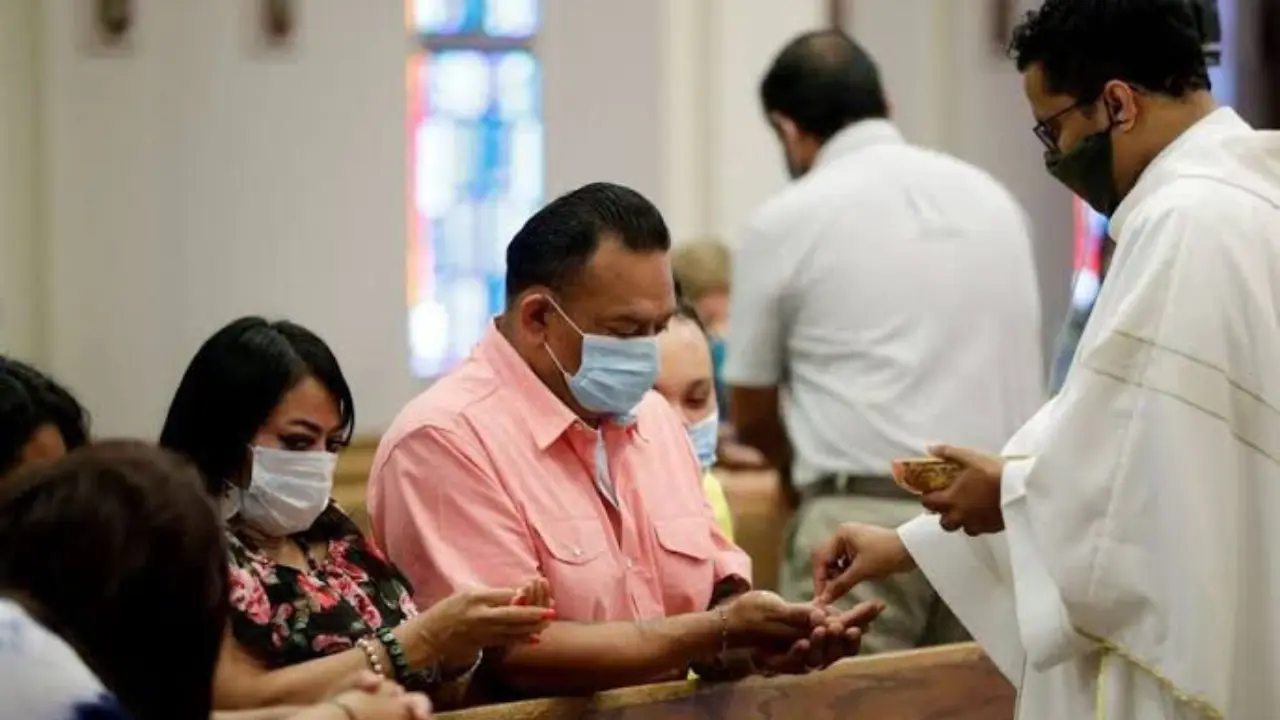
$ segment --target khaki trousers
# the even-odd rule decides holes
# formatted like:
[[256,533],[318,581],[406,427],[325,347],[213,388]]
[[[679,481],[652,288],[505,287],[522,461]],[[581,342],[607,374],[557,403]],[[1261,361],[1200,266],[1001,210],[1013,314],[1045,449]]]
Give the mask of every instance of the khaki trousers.
[[[967,641],[971,636],[930,585],[923,574],[918,570],[883,581],[862,583],[835,606],[847,610],[860,601],[879,599],[885,601],[886,609],[872,624],[862,643],[862,655]],[[811,554],[817,547],[831,537],[841,523],[853,521],[887,527],[896,527],[921,513],[920,505],[912,500],[870,497],[857,495],[833,495],[806,500],[801,504],[784,537],[784,557],[780,570],[779,591],[789,601],[806,602],[814,600]]]

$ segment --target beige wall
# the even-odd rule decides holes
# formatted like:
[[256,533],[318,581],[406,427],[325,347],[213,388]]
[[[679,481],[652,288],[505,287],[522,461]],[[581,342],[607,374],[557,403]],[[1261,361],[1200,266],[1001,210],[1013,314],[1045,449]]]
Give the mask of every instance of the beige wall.
[[34,240],[39,234],[38,151],[38,51],[39,15],[35,2],[0,2],[0,350],[24,356],[42,355],[43,341],[38,320],[42,297],[39,246]]
[[[90,56],[74,21],[78,0],[12,0],[0,4],[0,349],[40,361],[83,397],[103,434],[153,435],[186,361],[204,336],[234,315],[249,312],[291,317],[320,331],[339,353],[360,399],[359,432],[376,434],[420,384],[408,375],[403,276],[405,213],[404,60],[409,49],[399,2],[304,1],[297,47],[284,58],[254,53],[247,15],[252,0],[137,0],[139,24],[133,50],[121,57]],[[785,182],[781,157],[757,105],[757,83],[768,62],[787,37],[821,23],[826,0],[591,0],[545,0],[545,30],[537,48],[544,60],[547,188],[552,194],[597,178],[628,183],[649,194],[662,206],[677,238],[715,232],[732,240],[751,209]],[[1040,229],[1042,277],[1051,318],[1062,308],[1070,252],[1067,198],[1044,177],[1012,71],[981,42],[985,24],[964,9],[980,0],[855,2],[852,29],[882,60],[900,122],[910,137],[984,164],[1016,188]]]
[[313,0],[303,3],[297,46],[290,56],[268,56],[255,46],[247,0],[139,0],[134,48],[119,58],[90,56],[76,22],[78,0],[43,0],[42,73],[46,226],[43,237],[49,298],[40,318],[47,330],[44,363],[78,392],[104,433],[152,436],[185,364],[200,341],[224,321],[247,311],[289,316],[314,327],[336,345],[364,406],[384,419],[411,389],[405,363],[401,248],[404,244],[404,56],[406,46],[398,4]]

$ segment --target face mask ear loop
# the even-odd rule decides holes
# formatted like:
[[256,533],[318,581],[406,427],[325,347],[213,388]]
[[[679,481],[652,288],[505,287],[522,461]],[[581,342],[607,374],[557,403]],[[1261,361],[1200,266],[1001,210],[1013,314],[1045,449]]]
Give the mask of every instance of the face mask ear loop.
[[566,378],[570,376],[548,344],[544,341],[543,346],[550,358],[558,369]]
[[[550,294],[543,295],[556,311],[581,337],[585,338],[585,334],[567,314]],[[567,378],[573,377],[566,370],[547,342],[544,339],[543,346],[559,371]]]
[[581,336],[585,336],[585,333],[581,329],[568,315],[551,295],[548,294],[544,296],[561,317]]

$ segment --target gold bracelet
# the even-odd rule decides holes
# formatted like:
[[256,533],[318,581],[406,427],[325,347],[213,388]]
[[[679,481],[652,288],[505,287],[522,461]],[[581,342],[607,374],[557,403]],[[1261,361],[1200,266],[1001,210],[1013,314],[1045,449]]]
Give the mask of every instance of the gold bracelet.
[[724,604],[720,604],[717,608],[720,621],[720,644],[719,655],[723,656],[729,649],[729,623],[727,610]]
[[378,655],[376,646],[373,641],[366,637],[361,637],[356,642],[357,647],[363,651],[369,666],[372,671],[384,679],[389,677]]

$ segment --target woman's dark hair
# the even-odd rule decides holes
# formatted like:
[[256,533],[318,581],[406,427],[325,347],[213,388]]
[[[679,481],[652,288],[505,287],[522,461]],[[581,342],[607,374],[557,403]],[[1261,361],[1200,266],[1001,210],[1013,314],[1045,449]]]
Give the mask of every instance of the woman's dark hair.
[[350,440],[355,420],[352,394],[335,356],[323,340],[305,328],[287,321],[270,322],[260,317],[245,317],[228,324],[206,341],[196,353],[178,386],[160,436],[159,445],[188,457],[200,471],[210,496],[222,497],[228,481],[242,476],[247,468],[249,444],[281,400],[294,387],[309,376],[319,382],[338,402],[344,443]]
[[0,487],[0,588],[39,610],[36,616],[69,643],[136,720],[206,720],[210,715],[213,679],[228,611],[229,598],[225,547],[220,520],[194,468],[176,456],[138,442],[110,442],[85,447],[53,463],[20,472]]
[[84,446],[88,437],[88,415],[70,393],[50,378],[29,365],[0,355],[0,477],[15,468],[26,445],[40,427],[51,424],[57,427],[68,450]]

